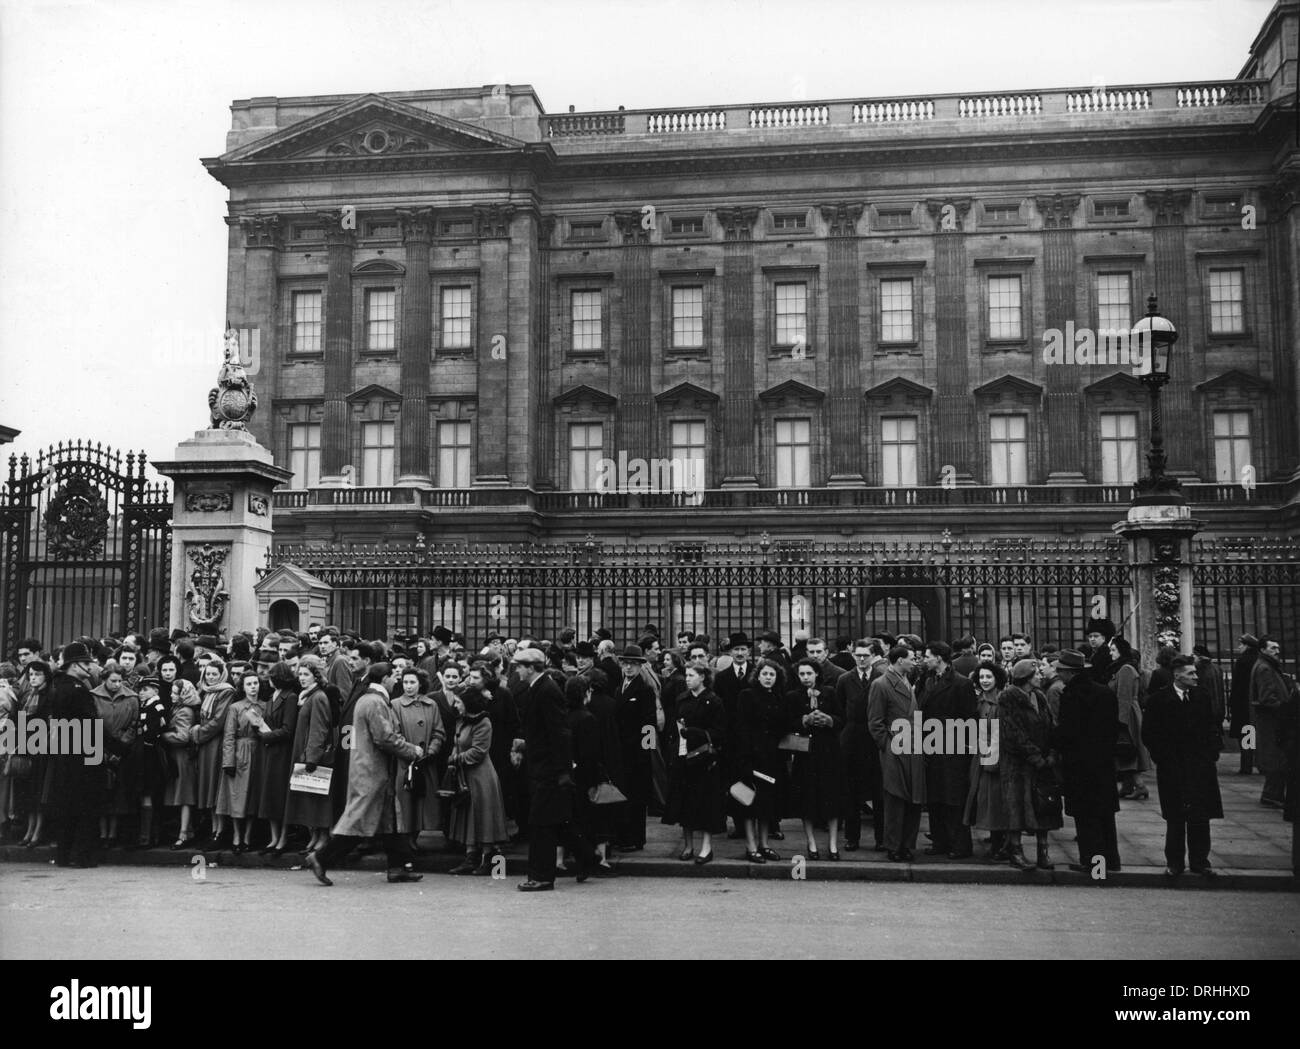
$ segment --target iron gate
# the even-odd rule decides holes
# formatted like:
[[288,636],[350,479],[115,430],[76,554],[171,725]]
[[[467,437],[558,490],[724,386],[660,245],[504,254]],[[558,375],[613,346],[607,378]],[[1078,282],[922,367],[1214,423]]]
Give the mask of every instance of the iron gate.
[[84,635],[94,636],[167,624],[170,587],[170,526],[172,507],[167,485],[147,482],[145,453],[120,453],[101,445],[78,441],[50,447],[35,457],[10,455],[8,478],[0,505],[4,536],[0,548],[0,601],[4,616],[4,653],[11,656],[21,638],[34,635],[49,649]]

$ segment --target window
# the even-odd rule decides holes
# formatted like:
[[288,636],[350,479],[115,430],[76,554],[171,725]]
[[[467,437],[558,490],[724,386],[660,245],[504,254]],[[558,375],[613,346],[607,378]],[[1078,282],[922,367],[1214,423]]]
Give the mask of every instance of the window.
[[1130,216],[1129,201],[1098,201],[1094,203],[1093,214],[1095,218],[1125,218]]
[[807,343],[807,284],[802,282],[792,282],[775,284],[775,334],[774,341],[777,346],[784,347]]
[[1213,269],[1209,271],[1210,334],[1241,334],[1245,332],[1243,286],[1243,271],[1239,269]]
[[773,229],[780,231],[807,230],[808,226],[806,211],[799,213],[777,214],[773,216]]
[[701,421],[672,422],[670,429],[670,459],[674,461],[673,472],[673,490],[679,493],[686,492],[693,493],[701,491],[705,488],[705,423]]
[[292,353],[319,353],[322,349],[322,312],[323,294],[319,291],[299,291],[292,294],[293,327],[292,334]]
[[1130,331],[1133,321],[1131,303],[1131,276],[1127,273],[1099,273],[1097,277],[1097,331]]
[[881,308],[880,327],[880,339],[882,343],[915,341],[913,322],[913,281],[909,278],[899,279],[882,279],[880,283]]
[[570,297],[572,328],[572,351],[576,353],[594,353],[602,350],[602,293],[599,289],[573,290]]
[[1215,411],[1214,416],[1214,436],[1216,479],[1219,483],[1237,483],[1242,480],[1242,467],[1252,464],[1250,433],[1250,414],[1245,411]]
[[395,425],[392,421],[362,422],[362,485],[368,487],[391,487],[394,482],[394,449]]
[[569,232],[570,239],[577,240],[599,240],[604,239],[604,232],[603,221],[570,221]]
[[699,235],[704,233],[704,217],[688,217],[686,218],[674,218],[670,220],[670,233],[677,235]]
[[786,600],[782,600],[778,607],[778,631],[783,638],[792,638],[796,631],[805,630],[811,633],[812,603],[806,596],[796,594]]
[[1006,414],[990,416],[991,478],[992,485],[1023,485],[1027,483],[1027,458],[1028,452],[1027,429],[1027,416],[1022,414]]
[[704,286],[687,286],[671,288],[672,349],[702,349],[704,345]]
[[315,423],[289,424],[289,467],[293,473],[289,486],[294,489],[304,489],[319,485],[321,456],[321,424]]
[[706,597],[689,589],[672,598],[671,609],[671,622],[676,633],[687,631],[695,635],[706,632]]
[[983,208],[985,219],[990,222],[1014,223],[1020,220],[1020,208],[1018,204],[986,204]]
[[917,421],[915,417],[886,417],[881,420],[882,432],[882,485],[892,487],[908,487],[917,485],[917,468],[918,452]]
[[777,420],[775,424],[776,468],[775,486],[779,488],[810,488],[811,466],[811,421],[807,419]]
[[438,422],[437,433],[438,455],[438,485],[442,488],[468,489],[470,482],[470,451],[471,425],[468,421]]
[[395,336],[396,330],[396,290],[392,288],[368,288],[365,293],[365,321],[366,325],[365,344],[367,350],[371,352],[393,351],[396,346]]
[[366,236],[371,238],[394,239],[398,236],[398,228],[396,224],[385,222],[371,222],[366,224]]
[[599,461],[603,456],[603,425],[599,423],[574,423],[569,425],[569,488],[574,491],[595,491],[597,487]]
[[1239,217],[1241,209],[1241,198],[1237,196],[1228,196],[1226,197],[1207,197],[1204,202],[1203,214],[1208,217]]
[[1138,414],[1130,412],[1107,412],[1100,415],[1101,455],[1101,482],[1107,485],[1130,485],[1136,482],[1138,473],[1138,440],[1137,436]]
[[906,209],[880,209],[877,214],[878,219],[877,227],[887,229],[893,229],[910,227],[913,223],[913,213],[911,208]]
[[299,225],[301,226],[293,226],[291,239],[295,241],[310,242],[317,242],[324,239],[324,228],[317,226]]
[[989,276],[988,281],[988,302],[989,338],[995,340],[1018,340],[1023,338],[1021,318],[1021,278],[1017,276]]
[[449,286],[440,288],[441,336],[441,350],[468,350],[472,347],[471,316],[472,288],[468,286]]
[[462,238],[473,237],[475,232],[475,224],[473,219],[469,218],[443,220],[439,225],[440,236],[451,238]]

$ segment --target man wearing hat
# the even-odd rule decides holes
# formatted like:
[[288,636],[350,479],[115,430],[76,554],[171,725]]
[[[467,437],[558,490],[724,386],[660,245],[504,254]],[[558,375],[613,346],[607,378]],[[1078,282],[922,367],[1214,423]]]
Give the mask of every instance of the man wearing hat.
[[574,821],[573,753],[571,735],[565,715],[564,697],[559,688],[545,673],[546,658],[538,648],[520,648],[512,658],[527,697],[520,703],[524,748],[524,761],[529,790],[529,835],[528,878],[518,886],[520,892],[553,891],[556,874],[556,849],[561,843],[573,852],[578,864],[577,881],[584,882],[597,862],[594,850]]
[[652,764],[651,751],[656,744],[657,719],[656,698],[654,691],[641,673],[646,660],[642,646],[629,643],[618,657],[620,677],[614,686],[615,718],[619,737],[621,758],[624,771],[624,792],[628,798],[621,808],[616,847],[621,851],[640,851],[645,847],[647,810],[652,790]]
[[776,631],[767,631],[757,637],[759,659],[770,659],[781,665],[784,669],[787,677],[789,676],[790,663],[788,653],[785,652],[783,640]]
[[1114,814],[1120,809],[1115,774],[1115,748],[1118,701],[1115,691],[1091,677],[1083,652],[1065,649],[1054,656],[1053,666],[1063,685],[1059,698],[1059,721],[1053,737],[1053,746],[1060,752],[1062,788],[1065,812],[1074,818],[1080,860],[1069,869],[1096,875],[1101,884],[1109,874],[1121,870]]
[[[726,727],[722,758],[722,774],[724,785],[728,785],[740,778],[741,770],[738,765],[741,722],[737,714],[739,697],[741,693],[753,687],[757,677],[756,667],[750,657],[751,643],[747,635],[742,631],[731,633],[725,645],[731,661],[725,668],[718,669],[713,679],[712,691],[722,700]],[[727,836],[733,840],[742,837],[747,813],[743,806],[729,797],[726,803],[727,811],[734,821],[735,827]]]
[[1117,632],[1115,625],[1112,620],[1105,618],[1093,618],[1088,621],[1085,628],[1085,634],[1089,650],[1083,654],[1090,660],[1099,650],[1103,649]]
[[[103,759],[104,725],[90,689],[92,658],[88,646],[74,641],[62,650],[62,668],[52,676],[48,697],[50,719],[80,722],[84,754],[56,754],[47,759],[52,763],[50,814],[58,831],[56,847],[56,866],[77,868],[97,866],[96,848],[98,840],[99,818],[106,787]],[[95,739],[99,741],[98,762],[92,754]]]
[[1148,695],[1141,736],[1155,764],[1161,813],[1166,822],[1165,851],[1167,866],[1164,875],[1172,881],[1183,873],[1186,850],[1186,866],[1194,873],[1207,878],[1216,877],[1208,859],[1211,846],[1210,820],[1223,818],[1216,763],[1222,745],[1209,694],[1199,686],[1194,658],[1180,655],[1172,661],[1173,683]]
[[[1239,640],[1239,652],[1234,664],[1230,685],[1228,702],[1230,723],[1229,732],[1232,738],[1241,741],[1246,727],[1253,724],[1250,702],[1250,681],[1253,668],[1259,654],[1259,640],[1253,634],[1243,634]],[[1254,748],[1240,746],[1239,775],[1250,775],[1254,768]]]

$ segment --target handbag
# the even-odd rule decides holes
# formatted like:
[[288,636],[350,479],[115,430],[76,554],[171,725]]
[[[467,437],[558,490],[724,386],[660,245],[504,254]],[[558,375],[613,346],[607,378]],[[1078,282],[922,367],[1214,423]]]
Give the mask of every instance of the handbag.
[[627,800],[626,796],[611,782],[604,782],[591,787],[588,791],[589,801],[594,805],[608,805],[621,803]]
[[715,753],[715,749],[711,743],[707,743],[687,751],[684,757],[688,763],[695,763]]
[[779,750],[800,753],[807,753],[810,749],[810,737],[795,733],[786,733],[777,744]]
[[458,764],[449,763],[436,793],[441,797],[459,801],[468,797],[469,789],[463,768]]
[[417,762],[410,762],[408,766],[403,784],[403,788],[408,792],[413,800],[423,799],[426,795],[427,785],[422,766]]
[[1032,787],[1032,798],[1035,820],[1038,824],[1059,823],[1062,819],[1062,799],[1059,785],[1053,780],[1046,783],[1035,781]]
[[742,781],[737,781],[730,786],[729,791],[730,796],[742,806],[747,807],[751,806],[756,796],[756,791],[750,786]]

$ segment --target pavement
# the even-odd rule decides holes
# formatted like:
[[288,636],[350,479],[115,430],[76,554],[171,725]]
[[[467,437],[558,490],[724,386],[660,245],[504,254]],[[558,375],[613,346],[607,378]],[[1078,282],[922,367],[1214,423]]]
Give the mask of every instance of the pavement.
[[[923,855],[928,820],[923,815],[915,861],[895,864],[872,850],[870,817],[864,818],[863,848],[850,854],[842,849],[840,862],[827,861],[826,833],[816,834],[822,860],[808,860],[801,822],[791,817],[780,824],[786,840],[771,843],[783,859],[756,866],[745,860],[745,841],[714,836],[715,861],[702,866],[680,861],[681,831],[652,817],[647,824],[647,847],[642,851],[614,855],[619,876],[729,879],[897,882],[1002,885],[1092,885],[1090,874],[1068,871],[1067,864],[1076,860],[1072,820],[1051,835],[1051,858],[1057,869],[1022,871],[982,858],[989,851],[976,831],[975,858],[961,861]],[[1261,775],[1238,775],[1239,758],[1235,748],[1221,756],[1218,769],[1225,819],[1213,821],[1210,862],[1220,875],[1213,880],[1186,873],[1177,882],[1178,888],[1290,891],[1300,888],[1291,868],[1292,824],[1283,821],[1280,810],[1260,805]],[[1107,873],[1108,887],[1165,887],[1164,822],[1161,818],[1154,772],[1145,775],[1151,798],[1144,801],[1122,800],[1117,825],[1122,871]],[[135,852],[114,849],[101,854],[100,867],[129,866],[191,867],[198,864],[199,849],[174,852],[166,847]],[[261,857],[255,852],[238,855],[228,849],[204,851],[202,865],[231,869],[257,868],[292,869],[301,865],[301,854],[290,852],[279,858]],[[416,869],[444,873],[461,861],[463,852],[448,850],[439,835],[423,835]],[[29,850],[10,844],[0,846],[0,863],[53,862],[53,849],[47,846]],[[344,861],[341,869],[378,870],[385,866],[382,854],[355,855]],[[510,875],[523,872],[527,846],[517,845],[504,849]],[[1025,835],[1026,851],[1031,852],[1032,836]]]

